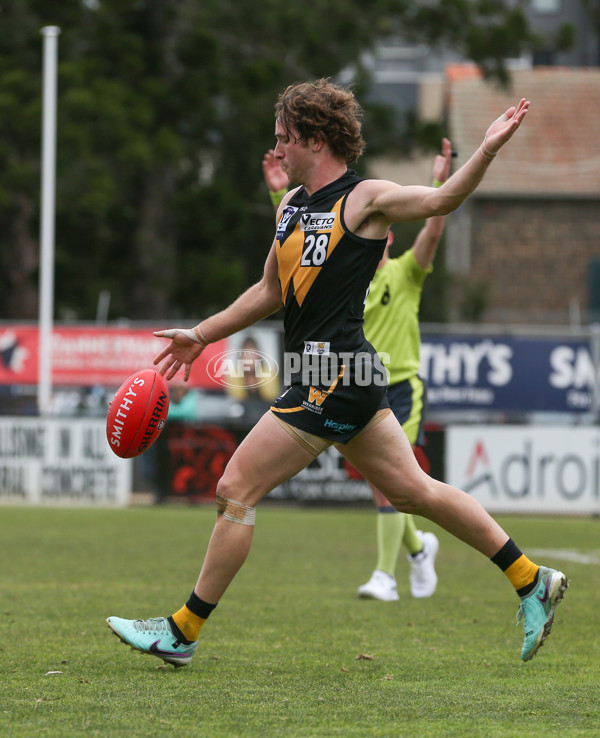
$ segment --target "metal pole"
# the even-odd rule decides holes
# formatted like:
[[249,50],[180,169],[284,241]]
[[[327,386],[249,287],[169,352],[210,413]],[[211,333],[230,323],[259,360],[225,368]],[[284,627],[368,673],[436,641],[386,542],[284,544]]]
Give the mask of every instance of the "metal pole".
[[38,408],[41,415],[48,415],[51,411],[52,377],[52,337],[54,310],[54,251],[55,205],[56,139],[57,57],[58,37],[61,29],[56,26],[47,26],[40,29],[43,36],[43,89],[42,134],[41,201],[40,236],[39,319]]
[[101,290],[98,297],[96,317],[96,323],[101,324],[106,324],[108,318],[111,296],[110,290]]

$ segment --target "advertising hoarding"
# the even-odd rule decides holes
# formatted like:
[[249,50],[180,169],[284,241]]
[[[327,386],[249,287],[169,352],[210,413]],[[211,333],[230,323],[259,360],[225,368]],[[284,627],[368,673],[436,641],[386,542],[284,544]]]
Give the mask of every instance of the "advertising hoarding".
[[545,412],[578,414],[592,412],[597,378],[589,339],[548,338],[462,335],[428,335],[423,337],[421,349],[421,376],[428,381],[428,403],[431,410],[482,410],[519,413]]
[[0,418],[0,504],[14,504],[112,506],[124,506],[130,501],[132,469],[132,460],[120,459],[111,452],[106,440],[106,421],[101,419]]
[[446,429],[445,478],[448,483],[469,493],[492,513],[572,514],[600,514],[600,428],[560,426],[546,427],[519,425],[496,427],[482,426],[450,426]]

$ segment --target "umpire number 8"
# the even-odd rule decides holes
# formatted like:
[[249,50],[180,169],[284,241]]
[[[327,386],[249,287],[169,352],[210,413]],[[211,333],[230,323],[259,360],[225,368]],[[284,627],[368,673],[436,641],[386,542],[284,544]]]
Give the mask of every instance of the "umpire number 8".
[[320,266],[325,262],[327,255],[327,250],[329,239],[329,234],[310,234],[305,237],[303,252],[301,262],[301,266]]

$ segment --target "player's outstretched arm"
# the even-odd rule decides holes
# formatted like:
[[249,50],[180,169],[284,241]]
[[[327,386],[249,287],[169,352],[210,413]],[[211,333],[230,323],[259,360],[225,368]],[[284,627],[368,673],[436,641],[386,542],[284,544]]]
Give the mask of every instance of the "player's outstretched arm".
[[457,209],[476,188],[483,178],[489,166],[502,146],[506,144],[521,125],[529,109],[529,100],[522,99],[517,106],[511,107],[490,125],[479,148],[464,165],[453,174],[441,188],[430,188],[419,186],[401,186],[390,182],[371,180],[364,192],[367,208],[358,214],[356,219],[381,216],[380,222],[384,224],[429,218],[438,215],[445,215]]
[[281,289],[277,274],[276,253],[273,245],[267,258],[262,279],[237,298],[231,305],[190,329],[175,328],[155,331],[153,335],[172,339],[169,345],[154,358],[154,365],[160,365],[159,372],[170,380],[184,367],[184,381],[188,381],[193,363],[208,344],[231,335],[276,312],[281,306]]
[[510,108],[490,125],[479,148],[463,166],[447,180],[445,184],[434,192],[436,214],[447,214],[457,209],[476,188],[483,178],[489,166],[502,146],[506,144],[517,130],[523,121],[529,108],[529,101],[522,98],[518,105]]

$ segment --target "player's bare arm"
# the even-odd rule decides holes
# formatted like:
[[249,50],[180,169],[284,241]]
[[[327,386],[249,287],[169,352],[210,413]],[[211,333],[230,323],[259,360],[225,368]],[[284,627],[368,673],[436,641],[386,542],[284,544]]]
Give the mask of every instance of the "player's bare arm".
[[154,358],[154,365],[162,364],[158,371],[168,379],[172,379],[180,369],[184,366],[184,381],[188,381],[193,361],[202,353],[207,344],[231,335],[271,315],[281,307],[282,301],[281,291],[277,270],[275,243],[273,243],[266,261],[262,279],[247,290],[228,307],[203,321],[192,329],[169,329],[154,331],[155,336],[171,338],[170,344]]
[[457,209],[477,187],[500,148],[509,140],[521,124],[529,109],[529,101],[522,99],[516,107],[511,107],[490,125],[479,148],[468,161],[439,188],[418,186],[402,186],[386,180],[366,180],[356,187],[349,197],[346,212],[346,224],[354,232],[367,238],[384,238],[390,223],[403,222],[447,214]]

